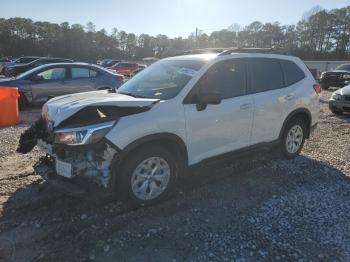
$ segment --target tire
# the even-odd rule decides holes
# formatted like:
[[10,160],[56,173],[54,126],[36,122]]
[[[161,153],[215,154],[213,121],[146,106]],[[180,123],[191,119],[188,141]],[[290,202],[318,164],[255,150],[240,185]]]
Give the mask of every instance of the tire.
[[330,107],[330,110],[333,114],[338,115],[342,114],[342,111],[339,110],[335,108]]
[[306,129],[306,125],[305,120],[304,122],[302,118],[294,118],[289,121],[284,129],[280,142],[280,146],[279,144],[281,156],[286,159],[290,159],[294,158],[299,155],[303,147],[305,141]]
[[23,110],[28,106],[28,102],[24,94],[22,93],[20,93],[20,97],[18,99],[18,104],[19,110]]
[[[168,198],[174,191],[179,171],[179,164],[171,153],[162,147],[158,146],[150,146],[148,147],[142,147],[137,149],[127,158],[122,166],[120,176],[117,180],[118,186],[117,184],[118,193],[122,200],[138,206],[149,206],[160,202]],[[158,163],[158,171],[162,171],[160,173],[154,172],[155,168]],[[160,180],[157,180],[153,175],[156,174]],[[154,190],[151,191],[152,186]]]

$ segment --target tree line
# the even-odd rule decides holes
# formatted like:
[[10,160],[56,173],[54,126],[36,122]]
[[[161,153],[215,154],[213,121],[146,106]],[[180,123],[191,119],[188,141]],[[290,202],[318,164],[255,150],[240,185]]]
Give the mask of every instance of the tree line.
[[113,28],[112,32],[108,33],[104,29],[96,30],[95,25],[90,22],[85,26],[78,24],[70,24],[66,22],[59,24],[39,21],[35,22],[30,19],[16,17],[8,19],[0,18],[0,56],[9,56],[18,57],[24,55],[33,55],[62,57],[89,62],[94,62],[98,59],[107,58],[115,58],[137,60],[147,57],[164,57],[176,55],[188,50],[200,48],[239,47],[278,48],[286,50],[292,54],[308,60],[312,59],[319,60],[325,59],[344,60],[350,60],[350,6],[327,11],[317,7],[311,14],[305,16],[295,25],[282,25],[278,22],[270,23],[263,23],[255,21],[244,27],[235,24],[226,29],[207,34],[200,30],[186,38],[180,37],[171,38],[162,34],[155,36],[144,34],[137,35]]

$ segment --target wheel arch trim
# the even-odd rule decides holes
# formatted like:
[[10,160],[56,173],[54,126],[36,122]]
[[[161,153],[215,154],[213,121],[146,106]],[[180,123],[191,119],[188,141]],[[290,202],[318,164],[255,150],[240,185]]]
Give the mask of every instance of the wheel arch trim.
[[286,127],[286,126],[290,120],[294,117],[299,114],[305,114],[308,118],[309,122],[309,126],[307,126],[307,129],[306,138],[309,138],[312,121],[312,116],[310,111],[306,108],[299,108],[295,110],[291,112],[290,112],[284,121],[281,129],[279,135],[279,139],[281,139],[284,131]]

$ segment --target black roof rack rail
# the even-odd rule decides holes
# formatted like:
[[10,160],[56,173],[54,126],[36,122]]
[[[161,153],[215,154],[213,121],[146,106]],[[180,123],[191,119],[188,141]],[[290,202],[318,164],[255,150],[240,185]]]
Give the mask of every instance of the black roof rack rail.
[[228,54],[237,53],[252,53],[269,54],[275,54],[286,55],[290,55],[290,53],[284,50],[277,49],[271,48],[231,48],[233,49],[228,49],[220,53],[219,56],[230,55]]

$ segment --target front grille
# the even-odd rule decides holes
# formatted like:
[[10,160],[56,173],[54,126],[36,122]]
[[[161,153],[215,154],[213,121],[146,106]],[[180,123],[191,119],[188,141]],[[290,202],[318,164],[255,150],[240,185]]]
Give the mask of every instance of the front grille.
[[350,96],[344,96],[344,100],[346,101],[350,101]]
[[339,74],[325,74],[323,78],[330,80],[337,80],[341,78],[341,75]]

